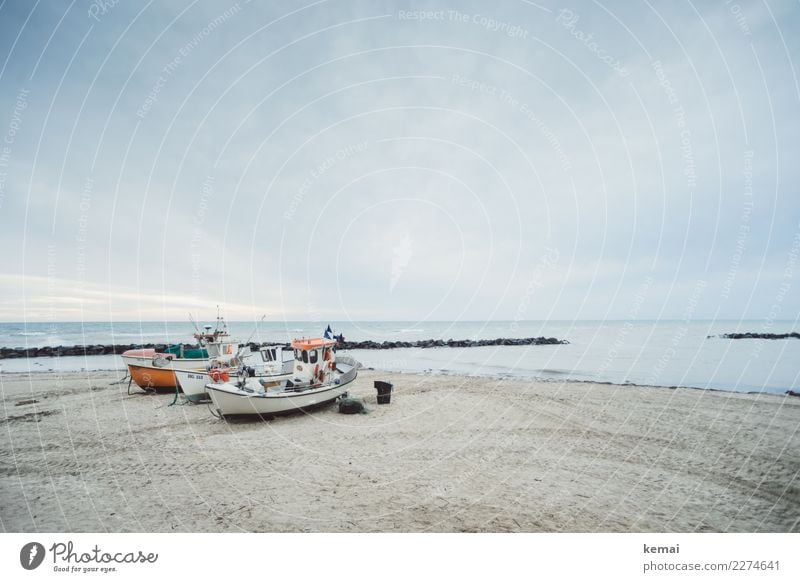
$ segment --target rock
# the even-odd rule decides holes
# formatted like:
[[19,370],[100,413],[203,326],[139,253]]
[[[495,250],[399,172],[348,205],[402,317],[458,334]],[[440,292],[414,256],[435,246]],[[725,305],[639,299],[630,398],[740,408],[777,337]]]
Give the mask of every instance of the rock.
[[800,339],[800,333],[794,332],[778,334],[768,333],[754,333],[749,332],[745,333],[731,333],[718,336],[725,339],[768,339],[772,340],[779,339]]
[[[370,340],[358,342],[341,342],[339,348],[344,349],[381,350],[387,349],[449,347],[461,348],[493,346],[512,346],[558,344],[569,344],[566,340],[541,337],[537,338],[506,338],[475,340],[449,340],[433,339],[412,341],[385,341],[380,343]],[[18,347],[12,348],[4,347],[0,348],[0,359],[6,359],[32,357],[55,357],[85,355],[121,354],[128,350],[137,349],[154,349],[158,352],[164,352],[168,346],[164,344],[145,343],[147,344],[103,344],[30,348]],[[263,342],[262,344],[252,343],[239,345],[242,347],[249,346],[252,351],[257,351],[260,346],[268,346],[279,345],[287,349],[291,346],[285,343]],[[198,345],[183,344],[184,349],[197,349]],[[800,337],[800,334],[781,334],[787,337]],[[742,337],[748,334],[735,334]]]

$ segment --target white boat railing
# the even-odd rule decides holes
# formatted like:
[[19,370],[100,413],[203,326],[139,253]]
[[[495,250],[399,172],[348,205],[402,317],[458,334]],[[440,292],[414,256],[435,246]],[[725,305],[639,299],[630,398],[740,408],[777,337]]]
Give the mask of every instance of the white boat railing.
[[358,368],[361,364],[356,360],[347,356],[337,356],[336,358],[337,364],[343,364],[351,366],[351,369],[344,373],[339,378],[340,384],[344,384],[356,379]]

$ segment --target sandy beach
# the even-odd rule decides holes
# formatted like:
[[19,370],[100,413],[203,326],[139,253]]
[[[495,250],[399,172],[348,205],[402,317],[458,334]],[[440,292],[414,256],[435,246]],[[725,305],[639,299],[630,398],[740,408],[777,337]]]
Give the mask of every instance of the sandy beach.
[[[350,393],[364,398],[370,414],[341,415],[332,407],[270,420],[224,422],[212,416],[206,405],[174,404],[172,394],[126,394],[126,385],[112,385],[123,373],[0,374],[3,405],[0,434],[0,523],[4,531],[269,532],[599,532],[800,532],[800,398],[680,389],[385,373],[363,370]],[[396,384],[391,405],[377,406],[374,379],[388,379]]]

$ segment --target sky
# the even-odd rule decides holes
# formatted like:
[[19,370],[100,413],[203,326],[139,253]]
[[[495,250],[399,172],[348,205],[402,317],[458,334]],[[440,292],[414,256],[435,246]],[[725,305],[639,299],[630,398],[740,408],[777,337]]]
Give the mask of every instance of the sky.
[[79,0],[55,2],[8,0],[0,2],[0,246],[0,321],[184,320],[187,311],[208,320],[219,305],[230,319],[343,320],[735,319],[796,320],[800,305],[800,84],[798,80],[800,4],[790,1],[568,2],[422,2],[354,1],[278,2]]

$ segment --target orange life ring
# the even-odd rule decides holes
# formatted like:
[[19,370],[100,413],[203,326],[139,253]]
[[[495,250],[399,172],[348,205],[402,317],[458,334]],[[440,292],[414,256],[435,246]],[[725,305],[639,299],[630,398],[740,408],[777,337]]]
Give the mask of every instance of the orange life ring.
[[222,370],[218,368],[213,368],[209,373],[210,377],[215,383],[222,382],[227,382],[229,379],[229,375],[226,370]]

